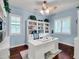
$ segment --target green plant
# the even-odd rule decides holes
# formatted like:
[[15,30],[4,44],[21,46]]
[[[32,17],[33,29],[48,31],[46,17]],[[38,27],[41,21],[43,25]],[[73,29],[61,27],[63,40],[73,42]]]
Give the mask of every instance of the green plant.
[[29,18],[29,19],[36,20],[36,17],[34,15],[30,15]]
[[3,0],[4,4],[4,9],[5,7],[6,12],[10,13],[10,10],[8,0]]
[[79,6],[76,7],[79,8]]
[[49,22],[49,20],[47,19],[44,20],[45,22]]

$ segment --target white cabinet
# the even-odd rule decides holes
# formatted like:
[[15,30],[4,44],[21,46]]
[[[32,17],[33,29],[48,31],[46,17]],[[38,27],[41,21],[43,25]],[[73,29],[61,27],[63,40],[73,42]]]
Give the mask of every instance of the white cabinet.
[[6,37],[0,44],[0,59],[9,59],[10,55],[10,50],[9,52],[10,44],[10,37]]
[[39,36],[49,34],[50,32],[50,24],[51,23],[42,21],[32,20],[28,19],[26,22],[26,34],[27,38],[31,35],[33,30],[34,30],[38,31],[36,32],[39,33]]
[[[31,59],[51,59],[55,57],[55,56],[61,52],[62,51],[58,49],[58,39],[56,38],[52,39],[51,39],[47,41],[35,40],[30,40],[28,44],[29,45],[28,54],[28,58]],[[50,55],[46,55],[44,54],[48,54],[49,51],[50,53]]]
[[9,49],[3,49],[1,50],[0,51],[0,59],[9,59],[10,57],[9,53]]

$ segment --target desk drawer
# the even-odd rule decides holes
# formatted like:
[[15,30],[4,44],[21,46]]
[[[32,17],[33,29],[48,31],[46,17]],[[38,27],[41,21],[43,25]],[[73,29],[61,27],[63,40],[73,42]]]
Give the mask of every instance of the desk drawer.
[[38,46],[36,50],[39,50],[43,52],[49,52],[47,51],[58,49],[58,42],[50,42],[48,43],[47,43],[43,45]]

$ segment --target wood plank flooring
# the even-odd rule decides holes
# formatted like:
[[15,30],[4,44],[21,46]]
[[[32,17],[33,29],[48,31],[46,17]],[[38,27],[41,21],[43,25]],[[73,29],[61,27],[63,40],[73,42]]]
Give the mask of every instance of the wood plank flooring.
[[[74,52],[74,48],[71,46],[70,46],[63,44],[60,43],[59,45],[59,49],[61,49],[63,51],[54,58],[52,59],[73,59]],[[10,59],[22,59],[21,54],[20,56],[20,51],[27,49],[28,49],[28,46],[24,45],[25,46],[20,46],[15,48],[11,48],[10,51]]]
[[22,45],[24,46],[21,46],[13,48],[10,49],[10,59],[22,59],[21,54],[20,56],[20,51],[22,51],[28,49],[28,46],[26,45]]

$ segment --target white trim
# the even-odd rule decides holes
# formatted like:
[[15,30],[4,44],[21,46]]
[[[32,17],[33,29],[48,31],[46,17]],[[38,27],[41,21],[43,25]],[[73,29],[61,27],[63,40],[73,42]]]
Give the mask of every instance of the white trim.
[[74,45],[66,42],[59,41],[59,43],[65,44],[70,46],[74,47]]
[[14,46],[10,46],[10,48],[14,48],[20,46],[25,45],[25,43],[23,44],[16,45]]

